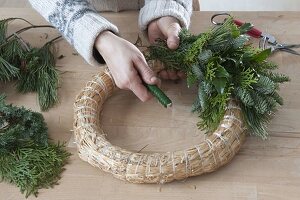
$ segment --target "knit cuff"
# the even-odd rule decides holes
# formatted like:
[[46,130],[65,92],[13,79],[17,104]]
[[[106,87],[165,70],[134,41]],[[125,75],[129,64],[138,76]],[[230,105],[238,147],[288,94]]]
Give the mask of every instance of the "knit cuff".
[[[142,31],[143,31],[147,30],[148,24],[152,21],[161,17],[168,16],[172,16],[178,19],[180,23],[183,28],[188,28],[190,23],[190,18],[192,11],[192,3],[180,3],[176,1],[172,0],[152,0],[143,7],[140,12],[139,21],[139,25]],[[193,1],[189,0],[188,1],[192,2]]]
[[93,12],[89,12],[91,13],[86,13],[82,18],[78,19],[74,25],[74,29],[73,42],[74,47],[83,58],[90,64],[96,66],[100,66],[101,63],[103,63],[103,59],[94,46],[95,45],[95,41],[98,35],[107,30],[111,31],[116,34],[118,34],[118,30],[117,27],[98,14]]

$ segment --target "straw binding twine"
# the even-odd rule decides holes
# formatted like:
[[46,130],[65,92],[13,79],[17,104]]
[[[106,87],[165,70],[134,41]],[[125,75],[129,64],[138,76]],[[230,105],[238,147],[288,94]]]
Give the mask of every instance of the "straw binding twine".
[[107,69],[94,77],[93,80],[89,81],[77,97],[74,106],[75,117],[74,128],[75,139],[78,149],[80,158],[94,166],[112,174],[114,177],[134,183],[164,183],[184,179],[188,177],[195,176],[214,171],[226,164],[232,159],[239,150],[246,137],[245,132],[245,127],[241,115],[241,110],[237,102],[233,100],[229,101],[224,117],[216,131],[208,135],[199,145],[195,145],[184,150],[169,152],[148,154],[130,151],[113,145],[106,139],[105,134],[101,128],[100,119],[100,113],[104,103],[113,93],[116,88],[114,81]]

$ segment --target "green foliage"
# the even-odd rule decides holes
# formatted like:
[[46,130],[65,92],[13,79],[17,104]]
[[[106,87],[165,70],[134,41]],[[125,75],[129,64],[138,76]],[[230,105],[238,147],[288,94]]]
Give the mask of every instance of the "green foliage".
[[242,88],[252,88],[252,85],[256,83],[257,83],[258,79],[256,77],[254,69],[248,68],[245,70],[241,71],[240,78],[239,82],[240,82]]
[[189,64],[191,64],[195,63],[196,60],[200,53],[201,55],[204,44],[205,45],[210,38],[210,33],[208,32],[209,33],[204,33],[199,36],[196,41],[193,42],[185,54],[184,63]]
[[22,107],[17,107],[10,105],[6,105],[4,101],[4,96],[0,94],[0,180],[12,183],[19,187],[22,193],[25,193],[26,197],[32,194],[37,195],[38,189],[51,187],[55,185],[59,179],[64,165],[65,165],[70,154],[64,150],[64,144],[54,144],[48,143],[47,128],[42,115],[38,113],[28,110]]
[[265,61],[270,55],[271,53],[271,49],[269,48],[267,49],[266,49],[254,55],[250,60],[255,62],[258,63]]
[[253,24],[249,23],[244,23],[240,28],[240,34],[246,34],[252,27],[253,29]]
[[202,53],[198,55],[198,60],[201,67],[207,63],[208,63],[208,62],[212,57],[213,55],[211,50],[206,50],[202,51]]
[[63,170],[63,166],[64,166],[69,155],[64,149],[64,145],[58,144],[50,144],[47,146],[39,146],[21,147],[12,152],[5,153],[1,153],[0,160],[0,175],[3,180],[11,183],[15,185],[20,188],[21,192],[27,197],[33,193],[36,197],[38,193],[38,189],[45,188],[53,187],[57,182],[60,178],[60,175]]
[[[0,20],[0,81],[7,81],[16,80],[17,89],[21,92],[37,92],[40,106],[43,111],[47,110],[55,105],[58,101],[58,96],[57,92],[58,84],[58,73],[55,67],[55,57],[51,42],[49,42],[40,48],[33,48],[22,40],[17,33],[33,28],[37,28],[40,26],[31,26],[24,28],[9,36],[6,35],[8,27],[8,22],[12,21],[19,18],[10,18],[8,19]],[[20,19],[27,22],[25,19]]]
[[249,91],[247,91],[249,90],[242,87],[238,87],[236,88],[235,89],[234,94],[245,106],[250,107],[254,106],[254,102],[255,103]]
[[216,78],[216,71],[217,69],[214,62],[210,62],[206,65],[205,74],[205,79],[211,81]]
[[256,90],[263,94],[270,94],[274,92],[275,90],[275,84],[271,79],[266,76],[262,76],[262,75],[258,77],[258,81],[254,84],[253,84]]
[[266,72],[262,72],[261,74],[267,77],[275,83],[282,83],[290,81],[290,78],[287,76],[283,74],[276,73],[268,71]]
[[218,93],[214,92],[214,94],[208,98],[206,100],[206,104],[202,107],[202,111],[199,114],[200,121],[196,124],[200,129],[210,131],[210,132],[215,130],[218,126],[220,122],[224,115],[227,103],[230,97],[230,89],[228,89],[226,93]]
[[18,78],[19,76],[19,68],[15,67],[8,62],[0,55],[0,81],[9,81],[15,78]]
[[48,109],[53,106],[58,102],[58,96],[57,92],[58,84],[58,73],[55,67],[55,59],[54,55],[51,50],[51,45],[47,44],[41,48],[32,48],[26,56],[26,69],[22,70],[19,80],[17,83],[17,89],[21,92],[37,92],[40,106],[43,111]]
[[245,121],[249,129],[251,134],[259,136],[264,139],[267,137],[266,126],[275,110],[278,104],[282,105],[283,101],[277,91],[279,88],[279,84],[290,80],[286,75],[273,72],[278,66],[274,63],[266,61],[271,53],[270,49],[262,50],[254,47],[247,43],[249,38],[244,34],[251,29],[252,25],[248,23],[240,27],[236,26],[231,18],[228,18],[223,25],[215,27],[207,32],[197,35],[193,35],[184,30],[180,33],[180,44],[178,50],[171,50],[167,48],[166,41],[161,40],[156,44],[150,46],[147,58],[151,60],[161,60],[167,69],[174,69],[184,71],[187,75],[187,81],[188,85],[197,84],[198,88],[198,94],[192,106],[192,110],[199,113],[200,120],[198,127],[212,132],[217,126],[224,115],[227,103],[230,98],[238,99],[241,105]]
[[40,113],[33,112],[29,112],[29,111],[22,107],[21,108],[10,105],[5,105],[2,99],[0,106],[0,128],[1,126],[0,133],[0,152],[5,150],[6,151],[12,151],[21,146],[34,143],[38,145],[47,146],[47,135],[45,134],[47,131],[46,125],[42,116]]

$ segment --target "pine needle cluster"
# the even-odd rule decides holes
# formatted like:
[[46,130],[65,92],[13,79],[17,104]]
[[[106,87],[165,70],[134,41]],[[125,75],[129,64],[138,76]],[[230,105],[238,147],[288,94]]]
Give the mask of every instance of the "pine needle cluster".
[[[16,86],[19,92],[27,93],[28,92],[37,92],[39,104],[43,112],[54,106],[58,101],[58,95],[57,91],[59,82],[58,76],[58,72],[55,67],[55,55],[53,49],[53,41],[48,42],[40,48],[31,47],[30,44],[26,43],[19,35],[23,32],[32,28],[52,27],[47,25],[37,26],[33,25],[29,22],[23,19],[17,18],[7,18],[9,19],[0,20],[0,81],[4,82],[16,80]],[[22,20],[31,25],[17,31],[11,35],[7,35],[8,26],[10,22],[15,20]]]
[[244,118],[250,133],[265,139],[268,134],[266,130],[268,122],[278,106],[283,104],[282,97],[278,94],[279,84],[289,81],[289,77],[272,71],[278,68],[277,64],[267,61],[271,53],[270,49],[262,50],[254,47],[248,42],[249,38],[245,33],[251,29],[252,25],[247,23],[240,27],[235,26],[232,18],[228,18],[223,24],[198,35],[192,35],[186,30],[182,30],[180,34],[180,44],[178,49],[174,50],[170,50],[164,40],[158,40],[157,43],[148,48],[147,60],[158,60],[162,61],[166,69],[180,70],[186,73],[188,86],[196,84],[198,88],[198,93],[195,101],[192,107],[192,111],[199,113],[200,120],[197,126],[209,132],[214,131],[218,126],[225,113],[226,107],[229,99],[233,98],[238,100],[241,106]]
[[3,95],[0,95],[0,180],[12,183],[19,187],[21,191],[27,197],[32,194],[37,195],[38,189],[51,187],[55,185],[59,179],[64,165],[65,165],[70,154],[64,150],[64,144],[59,144],[48,143],[47,128],[42,115],[39,113],[33,112],[22,107],[17,107],[5,104]]

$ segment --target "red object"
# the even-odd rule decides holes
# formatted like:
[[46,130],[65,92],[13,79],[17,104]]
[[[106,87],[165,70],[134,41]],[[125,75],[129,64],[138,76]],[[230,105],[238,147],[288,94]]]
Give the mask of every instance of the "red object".
[[[262,31],[259,30],[253,27],[250,31],[247,32],[247,34],[253,37],[258,38],[262,37]],[[243,22],[238,20],[233,20],[236,25],[239,26],[241,26],[246,23]]]

